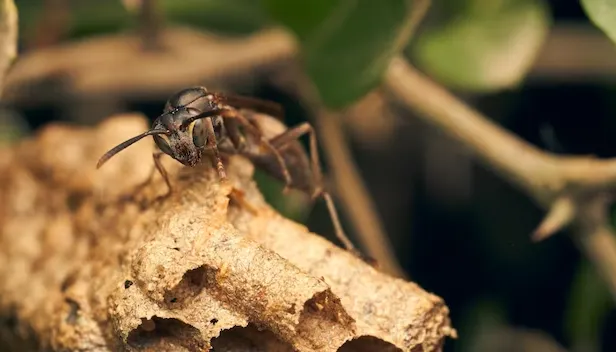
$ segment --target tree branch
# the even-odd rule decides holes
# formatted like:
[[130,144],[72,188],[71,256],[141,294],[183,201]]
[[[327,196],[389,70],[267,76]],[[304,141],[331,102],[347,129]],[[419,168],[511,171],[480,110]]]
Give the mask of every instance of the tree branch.
[[102,96],[107,99],[166,98],[175,91],[196,84],[210,84],[224,77],[226,81],[240,78],[245,82],[248,77],[255,78],[257,71],[262,71],[292,57],[296,52],[295,42],[289,34],[279,29],[263,31],[244,38],[230,38],[204,33],[186,28],[166,27],[160,34],[160,45],[164,50],[149,52],[142,50],[142,39],[139,34],[126,33],[90,38],[30,52],[21,56],[9,73],[6,79],[6,102],[13,104],[31,105],[54,102],[69,97],[71,102]]
[[[420,117],[444,131],[474,152],[481,162],[523,190],[539,204],[549,211],[548,217],[536,232],[542,240],[572,222],[578,225],[581,247],[600,269],[616,300],[616,238],[608,225],[606,217],[598,219],[594,214],[593,221],[589,222],[591,215],[587,209],[588,205],[605,199],[605,194],[612,191],[616,183],[616,159],[601,160],[592,158],[569,156],[560,156],[540,150],[502,128],[480,113],[465,104],[443,88],[426,77],[412,67],[403,58],[398,58],[392,62],[386,76],[386,86],[395,96],[409,108],[418,112]],[[605,211],[607,204],[603,202],[601,211]]]

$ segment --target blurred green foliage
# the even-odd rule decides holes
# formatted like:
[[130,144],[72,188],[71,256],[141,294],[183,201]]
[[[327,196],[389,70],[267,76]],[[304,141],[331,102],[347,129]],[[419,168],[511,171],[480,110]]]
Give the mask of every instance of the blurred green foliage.
[[516,86],[524,78],[547,34],[550,23],[550,17],[548,9],[542,1],[536,0],[459,0],[454,7],[451,2],[436,2],[436,10],[438,18],[422,31],[409,51],[409,55],[416,64],[439,81],[455,88],[476,91],[492,91]]
[[249,34],[262,28],[270,23],[268,15],[259,1],[249,0],[160,0],[160,6],[168,21],[174,24],[188,25],[217,32],[222,32],[232,35],[240,35]]
[[273,18],[293,31],[297,36],[301,44],[305,66],[325,104],[331,107],[340,108],[351,104],[377,86],[391,59],[397,53],[399,37],[403,33],[411,12],[413,2],[409,0],[391,0],[381,3],[371,0],[316,0],[301,2],[282,0],[265,0],[266,6]]
[[592,22],[609,36],[612,41],[616,42],[616,1],[612,0],[581,0],[581,3],[586,13]]
[[[270,22],[267,14],[259,1],[245,0],[159,0],[158,5],[167,24],[190,26],[214,32],[220,32],[229,35],[242,35],[249,34],[262,28]],[[121,0],[81,0],[70,2],[70,13],[66,35],[68,39],[75,39],[127,30],[135,29],[138,23],[136,15],[125,8]],[[42,18],[45,8],[43,0],[15,0],[20,12],[20,30],[23,36],[28,37]]]
[[280,212],[283,216],[301,223],[305,223],[308,218],[308,206],[309,199],[304,194],[297,194],[298,198],[294,196],[295,194],[290,195],[284,194],[284,184],[274,179],[260,170],[256,169],[254,175],[254,180],[257,183],[267,202]]
[[[315,0],[308,2],[294,2],[281,0],[159,0],[159,5],[168,24],[191,26],[232,35],[245,35],[270,25],[281,24],[293,31],[301,42],[305,66],[327,105],[334,107],[346,107],[378,85],[390,59],[397,53],[398,41],[412,10],[413,0],[392,0],[380,3],[369,0]],[[493,91],[517,86],[524,78],[538,50],[543,43],[551,22],[550,11],[543,0],[434,0],[427,21],[407,52],[414,63],[441,82],[459,89],[475,91]],[[134,14],[127,11],[120,0],[83,0],[71,2],[71,13],[67,33],[68,38],[78,38],[135,28],[137,22]],[[580,0],[590,18],[614,40],[616,37],[616,2],[609,0]],[[28,36],[40,19],[45,8],[43,0],[18,0],[22,36]]]
[[[73,39],[115,32],[134,26],[136,22],[134,18],[124,7],[120,0],[109,0],[103,1],[87,0],[83,0],[78,2],[74,1],[70,2],[70,13],[69,15],[66,34],[69,39]],[[15,0],[16,4],[19,10],[20,30],[20,36],[22,39],[31,37],[42,19],[46,10],[44,4],[44,0]]]

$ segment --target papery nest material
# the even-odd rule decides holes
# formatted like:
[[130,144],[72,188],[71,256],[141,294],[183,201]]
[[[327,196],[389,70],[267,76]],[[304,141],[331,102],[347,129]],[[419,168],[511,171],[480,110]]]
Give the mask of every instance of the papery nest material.
[[[249,347],[269,351],[316,351],[365,350],[440,351],[446,337],[457,336],[450,324],[448,309],[442,299],[421,289],[416,284],[387,276],[302,226],[277,214],[264,200],[252,179],[253,166],[242,158],[232,157],[227,168],[233,185],[219,183],[215,171],[208,167],[185,168],[168,158],[165,162],[178,191],[168,198],[160,198],[167,190],[160,176],[140,188],[152,169],[152,143],[140,142],[98,171],[94,168],[97,158],[114,144],[146,129],[145,118],[137,114],[111,117],[95,128],[48,125],[37,137],[0,152],[0,226],[0,316],[11,318],[12,326],[0,328],[0,347],[17,348],[16,344],[31,340],[53,350],[112,351],[120,350],[197,351],[209,350],[242,351]],[[258,209],[257,215],[228,201],[232,186],[245,193],[246,200]]]

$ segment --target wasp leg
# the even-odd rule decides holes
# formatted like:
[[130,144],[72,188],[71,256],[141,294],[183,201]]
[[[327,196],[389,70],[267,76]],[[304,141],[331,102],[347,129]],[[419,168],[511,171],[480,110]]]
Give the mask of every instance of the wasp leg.
[[243,141],[239,129],[240,125],[247,129],[249,133],[256,137],[263,146],[274,156],[283,175],[285,184],[285,194],[293,182],[285,162],[280,152],[267,140],[263,137],[261,132],[251,121],[251,120],[236,110],[226,110],[220,114],[229,122],[225,124],[227,127],[230,138],[237,149],[241,150]]
[[241,134],[239,122],[236,116],[229,117],[230,113],[224,113],[220,115],[222,115],[227,134],[235,150],[240,152],[245,150],[247,145],[245,137]]
[[129,196],[123,197],[124,201],[136,201],[136,195],[142,192],[147,186],[151,184],[157,171],[161,174],[168,188],[168,192],[159,198],[164,198],[168,196],[172,193],[173,189],[167,173],[165,169],[160,160],[164,153],[160,152],[154,152],[153,155],[154,165],[147,179],[138,185],[134,189]]
[[316,134],[312,126],[309,123],[305,122],[295,127],[291,128],[283,133],[271,139],[270,143],[278,150],[284,149],[287,144],[297,140],[308,133],[310,144],[310,156],[312,172],[316,187],[311,196],[313,200],[321,196],[326,203],[334,228],[336,236],[343,244],[346,249],[350,252],[366,261],[371,262],[371,258],[368,258],[355,248],[342,227],[336,206],[330,194],[323,188],[322,181],[322,172],[321,172]]
[[142,191],[145,187],[151,183],[157,171],[161,174],[168,188],[168,193],[171,193],[172,187],[169,179],[168,174],[165,169],[160,160],[164,153],[160,152],[153,153],[154,166],[151,171],[147,179],[136,187],[133,193],[138,193]]
[[160,173],[168,188],[168,193],[164,196],[166,196],[170,195],[173,191],[173,187],[171,183],[167,172],[162,163],[160,159],[165,154],[161,152],[158,152],[153,154],[153,158],[156,170]]
[[309,123],[305,122],[297,126],[293,127],[268,141],[278,150],[283,150],[287,144],[297,140],[308,133],[309,137],[309,145],[310,151],[311,169],[316,187],[312,194],[310,195],[313,200],[321,195],[323,191],[322,186],[322,170],[321,172],[316,134],[312,126]]
[[221,181],[227,181],[227,177],[225,169],[218,149],[217,142],[213,125],[212,120],[210,117],[204,119],[204,122],[207,135],[206,148],[213,152],[213,160],[214,166],[217,170]]

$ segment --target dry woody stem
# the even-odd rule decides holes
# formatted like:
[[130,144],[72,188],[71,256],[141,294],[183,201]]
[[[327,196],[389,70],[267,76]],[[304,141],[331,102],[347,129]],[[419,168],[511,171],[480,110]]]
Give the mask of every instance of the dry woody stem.
[[386,74],[386,87],[401,102],[428,122],[441,129],[460,142],[477,156],[480,161],[525,192],[549,212],[532,236],[536,241],[545,239],[572,224],[580,247],[599,269],[616,300],[616,235],[609,225],[606,210],[616,185],[616,159],[602,160],[590,157],[560,156],[538,149],[494,123],[487,117],[476,111],[409,65],[403,58],[396,58]]
[[321,141],[325,147],[325,154],[332,168],[333,177],[339,197],[346,205],[353,204],[357,206],[346,206],[344,209],[351,220],[359,240],[373,258],[379,258],[379,266],[386,272],[397,277],[404,278],[406,274],[396,259],[396,254],[389,241],[375,205],[371,199],[369,191],[363,181],[359,171],[352,160],[351,153],[348,147],[340,121],[341,115],[326,110],[322,110],[316,114],[317,122],[316,124],[321,136]]
[[[36,136],[0,153],[0,227],[0,317],[8,323],[0,326],[0,350],[22,350],[39,345],[48,350],[112,351],[200,351],[213,350],[238,351],[252,350],[273,351],[440,351],[447,337],[455,337],[444,301],[415,284],[383,274],[346,251],[296,223],[282,217],[267,204],[252,179],[253,165],[239,156],[228,159],[229,183],[220,183],[215,170],[207,165],[189,168],[167,158],[163,160],[178,192],[167,198],[164,181],[159,177],[144,185],[152,169],[152,144],[144,141],[134,145],[98,171],[94,168],[97,158],[111,146],[146,129],[146,119],[139,115],[121,115],[108,119],[95,128],[49,125]],[[244,194],[245,200],[254,207],[253,212],[230,200],[232,189]]]

